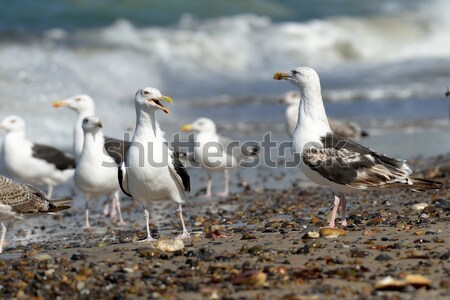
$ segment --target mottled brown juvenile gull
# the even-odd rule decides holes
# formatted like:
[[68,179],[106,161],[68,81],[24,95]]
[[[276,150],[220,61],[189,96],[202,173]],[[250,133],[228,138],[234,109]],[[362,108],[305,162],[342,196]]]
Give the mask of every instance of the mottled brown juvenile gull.
[[47,194],[48,198],[52,197],[53,187],[67,181],[73,177],[75,170],[75,161],[72,155],[59,150],[51,146],[34,143],[27,138],[26,131],[26,123],[21,117],[13,115],[5,118],[0,125],[1,128],[7,131],[3,142],[3,156],[6,169],[10,174],[31,184],[38,185],[46,185],[48,188]]
[[2,229],[2,233],[0,241],[0,253],[2,253],[3,245],[6,234],[6,227],[4,222],[8,223],[22,218],[22,216],[56,212],[70,208],[69,204],[71,200],[55,200],[49,201],[46,194],[36,189],[30,185],[24,184],[20,184],[6,177],[0,175],[0,216]]
[[300,168],[307,177],[317,184],[332,187],[341,195],[340,199],[336,194],[329,227],[335,227],[335,220],[340,203],[341,211],[342,226],[346,226],[346,201],[345,194],[351,191],[382,188],[387,189],[406,189],[416,191],[441,188],[442,184],[438,182],[412,177],[412,171],[405,161],[397,158],[392,158],[374,151],[355,142],[337,135],[333,133],[329,125],[322,99],[320,80],[318,75],[314,69],[306,67],[299,67],[287,73],[283,72],[274,73],[274,80],[288,80],[300,89],[301,99],[298,111],[298,121],[293,136],[294,153],[301,156]]
[[[300,104],[300,99],[301,99],[299,91],[290,91],[279,97],[278,101],[286,105],[285,116],[286,130],[289,136],[293,135],[295,128],[297,124],[298,114],[298,108]],[[363,137],[369,135],[366,131],[362,129],[360,125],[355,122],[351,121],[344,121],[328,118],[328,120],[330,127],[334,133],[343,137],[350,138],[358,138]]]

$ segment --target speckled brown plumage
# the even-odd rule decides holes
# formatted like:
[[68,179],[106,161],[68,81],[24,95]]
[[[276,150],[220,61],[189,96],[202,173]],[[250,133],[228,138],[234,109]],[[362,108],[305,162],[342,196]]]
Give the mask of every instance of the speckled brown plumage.
[[57,211],[69,208],[68,201],[58,201],[52,202],[48,201],[46,194],[36,189],[30,185],[24,184],[20,184],[6,177],[0,175],[0,205],[5,205],[10,207],[12,212],[19,214],[30,213],[44,213]]

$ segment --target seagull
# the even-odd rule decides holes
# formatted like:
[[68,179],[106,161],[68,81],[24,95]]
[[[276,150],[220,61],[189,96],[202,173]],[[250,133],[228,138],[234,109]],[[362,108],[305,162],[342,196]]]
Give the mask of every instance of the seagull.
[[6,168],[9,173],[29,183],[37,185],[44,185],[48,187],[47,194],[48,198],[52,198],[53,187],[67,181],[73,177],[75,170],[75,162],[72,156],[53,147],[35,143],[27,139],[26,132],[26,123],[21,117],[13,115],[7,117],[1,122],[0,127],[7,131],[3,143],[3,156]]
[[356,190],[379,189],[406,189],[416,191],[441,188],[442,184],[438,182],[412,177],[412,171],[405,161],[397,158],[392,158],[376,152],[353,141],[337,135],[333,133],[329,125],[322,99],[320,80],[318,75],[314,69],[306,67],[300,67],[288,72],[278,72],[274,74],[274,80],[288,80],[300,89],[301,100],[298,112],[298,121],[293,136],[294,152],[301,155],[300,169],[310,179],[319,185],[330,186],[336,191],[334,204],[329,227],[334,228],[338,208],[341,203],[341,213],[342,225],[346,227],[346,193]]
[[[82,126],[82,123],[85,117],[91,116],[95,115],[95,103],[89,95],[78,95],[62,100],[53,101],[53,106],[56,108],[67,107],[73,110],[77,113],[77,117],[75,123],[73,139],[73,152],[76,160],[78,160],[83,149],[84,138],[84,134]],[[105,148],[113,147],[118,149],[114,152],[115,156],[114,157],[115,160],[119,159],[118,165],[122,162],[123,156],[130,143],[123,141],[108,137],[104,137],[105,143]],[[111,218],[115,218],[117,214],[119,204],[115,203],[115,197],[108,199],[107,203],[105,204],[103,212],[105,216],[110,215]],[[111,205],[111,213],[109,211]]]
[[49,201],[49,200],[45,193],[38,190],[32,186],[27,184],[20,184],[4,176],[0,176],[0,219],[4,221],[1,223],[2,233],[0,240],[0,253],[2,253],[4,240],[6,235],[6,226],[4,222],[8,223],[22,218],[22,215],[33,215],[43,213],[53,213],[70,208],[69,204],[71,200],[65,199],[55,200]]
[[126,154],[124,162],[119,169],[118,176],[120,185],[124,193],[141,202],[144,206],[144,211],[146,220],[147,238],[143,241],[154,241],[149,229],[149,214],[147,208],[152,202],[167,200],[171,200],[177,203],[177,209],[181,222],[183,233],[176,238],[187,240],[190,236],[186,228],[182,212],[182,205],[184,202],[184,194],[190,191],[190,177],[179,159],[177,153],[169,149],[163,133],[158,124],[156,118],[156,111],[161,110],[167,114],[170,112],[160,101],[173,102],[170,97],[162,95],[158,89],[147,87],[138,90],[135,95],[136,123],[134,135],[130,146]]
[[224,191],[216,195],[221,196],[229,196],[229,177],[228,170],[237,167],[242,159],[246,157],[257,155],[259,151],[259,146],[251,146],[247,148],[236,147],[239,143],[228,138],[218,135],[214,121],[207,118],[199,118],[190,124],[182,125],[181,130],[185,132],[191,131],[195,131],[195,137],[194,160],[199,162],[202,168],[204,168],[208,173],[208,177],[207,190],[205,196],[207,198],[211,197],[212,183],[212,179],[211,172],[224,172]]
[[74,155],[77,160],[80,156],[83,149],[84,133],[82,127],[83,118],[95,115],[95,104],[93,100],[90,96],[86,95],[78,95],[64,100],[58,100],[53,102],[54,108],[67,107],[73,110],[77,113],[77,117],[75,123],[73,139],[73,151]]
[[113,148],[105,148],[105,140],[101,131],[103,125],[100,119],[95,116],[88,116],[83,119],[82,124],[82,128],[84,132],[84,138],[83,149],[79,158],[77,167],[75,173],[75,183],[78,189],[82,191],[85,195],[86,201],[85,216],[86,214],[86,229],[92,229],[89,220],[89,203],[92,198],[104,195],[108,195],[108,199],[113,199],[113,203],[116,203],[119,217],[118,225],[122,226],[126,224],[123,220],[120,207],[119,194],[120,187],[117,178],[117,169],[120,163],[120,153],[114,152]]
[[[286,130],[289,136],[292,136],[294,131],[297,124],[298,112],[298,108],[300,104],[300,93],[297,91],[289,91],[281,96],[278,100],[281,103],[288,105],[285,112]],[[352,138],[358,138],[368,136],[367,132],[361,129],[360,125],[352,121],[342,121],[334,119],[328,118],[329,125],[334,133],[343,137]]]

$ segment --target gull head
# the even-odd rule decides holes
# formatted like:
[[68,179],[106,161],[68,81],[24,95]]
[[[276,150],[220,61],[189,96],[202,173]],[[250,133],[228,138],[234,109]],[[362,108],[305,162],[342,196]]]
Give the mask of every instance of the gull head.
[[215,123],[211,119],[205,118],[200,118],[196,120],[193,123],[184,125],[180,129],[185,132],[190,131],[192,131],[204,133],[212,133],[212,134],[216,133],[216,127]]
[[103,124],[100,119],[99,117],[95,116],[87,116],[89,117],[85,117],[82,122],[82,127],[85,132],[98,132],[102,127],[103,129]]
[[93,100],[90,96],[86,95],[78,95],[62,100],[57,100],[53,102],[53,107],[58,108],[63,107],[67,107],[79,113],[91,113],[93,114],[95,110],[95,104]]
[[167,114],[169,114],[169,110],[160,102],[165,101],[172,104],[172,99],[169,97],[161,94],[161,93],[158,89],[149,87],[144,88],[140,89],[136,92],[135,99],[136,107],[148,111],[152,111],[161,110]]
[[21,131],[25,130],[26,126],[25,120],[20,117],[15,115],[12,115],[7,117],[0,123],[0,128],[6,131],[7,132]]
[[299,67],[288,72],[276,72],[273,77],[273,79],[278,80],[287,80],[301,89],[308,88],[314,88],[318,86],[320,87],[320,80],[318,75],[314,69],[307,67]]
[[300,95],[299,91],[290,91],[282,95],[278,98],[278,102],[287,105],[298,105],[300,102]]

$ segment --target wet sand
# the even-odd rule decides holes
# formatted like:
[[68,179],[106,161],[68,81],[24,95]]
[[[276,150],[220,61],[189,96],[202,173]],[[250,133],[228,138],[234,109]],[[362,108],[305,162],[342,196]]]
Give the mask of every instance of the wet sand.
[[[443,190],[420,193],[401,191],[363,192],[349,196],[349,224],[343,236],[331,237],[318,236],[319,228],[326,225],[332,203],[329,189],[312,186],[288,186],[278,189],[254,189],[250,187],[226,199],[188,201],[185,212],[193,239],[184,243],[183,249],[171,252],[160,250],[156,244],[131,242],[145,236],[141,214],[133,215],[132,221],[126,228],[120,229],[99,218],[97,232],[83,232],[68,221],[76,217],[82,225],[82,216],[70,211],[49,221],[59,225],[51,228],[35,227],[31,230],[42,234],[46,242],[42,241],[13,245],[0,256],[0,293],[4,298],[61,299],[330,299],[450,299],[450,230],[450,194],[447,189],[450,178],[450,155],[413,162],[418,175],[443,182]],[[159,234],[161,239],[169,240],[180,231],[174,205],[168,203]],[[408,275],[419,275],[426,277],[400,284],[379,286],[378,282],[388,276],[400,280]],[[27,233],[13,228],[8,234],[9,241]],[[126,211],[139,211],[139,206],[125,201]],[[276,182],[280,178],[268,178]]]

